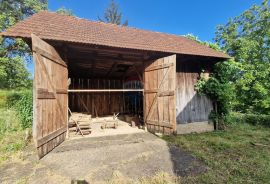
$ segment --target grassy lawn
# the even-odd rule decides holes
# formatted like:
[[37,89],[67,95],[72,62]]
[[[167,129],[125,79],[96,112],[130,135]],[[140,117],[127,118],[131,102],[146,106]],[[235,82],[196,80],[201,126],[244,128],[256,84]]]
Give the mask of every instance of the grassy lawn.
[[[190,152],[204,162],[208,168],[207,172],[201,175],[193,177],[181,178],[181,183],[270,183],[270,128],[249,125],[247,124],[240,124],[238,125],[232,125],[225,131],[220,131],[200,134],[196,134],[173,136],[165,136],[164,139],[170,143],[180,147]],[[252,143],[261,144],[263,145],[255,145]]]

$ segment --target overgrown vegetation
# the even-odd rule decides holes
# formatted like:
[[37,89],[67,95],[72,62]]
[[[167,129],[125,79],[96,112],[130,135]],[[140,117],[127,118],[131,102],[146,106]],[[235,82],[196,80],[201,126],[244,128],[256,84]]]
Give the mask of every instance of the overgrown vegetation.
[[[31,76],[27,68],[27,63],[31,61],[30,49],[22,39],[13,39],[0,37],[0,112],[0,162],[9,158],[15,155],[23,148],[24,148],[27,143],[25,132],[27,128],[31,127],[32,123],[32,81]],[[2,32],[11,26],[41,10],[47,9],[47,0],[15,0],[11,1],[7,0],[2,0],[0,3],[0,31]]]
[[[30,88],[31,86],[31,82],[30,75],[26,67],[27,61],[31,61],[30,53],[30,49],[26,43],[21,39],[13,39],[0,37],[0,89]],[[24,19],[29,16],[30,16],[39,11],[47,8],[47,0],[34,0],[30,1],[26,0],[15,0],[11,1],[7,0],[2,0],[0,3],[0,30],[1,32],[5,30],[19,21]]]
[[[23,148],[27,144],[27,139],[31,134],[29,130],[26,136],[26,130],[30,129],[32,125],[33,114],[32,111],[33,106],[32,103],[32,82],[31,75],[27,69],[27,64],[32,62],[31,52],[29,46],[21,39],[15,39],[0,37],[0,112],[0,162],[8,158]],[[46,10],[48,8],[48,4],[47,0],[15,0],[11,1],[7,0],[2,0],[0,3],[0,32],[4,31],[14,24],[42,10]],[[64,8],[60,8],[57,13],[69,15],[73,15],[72,11]]]
[[269,183],[270,179],[270,128],[263,127],[259,125],[255,126],[244,123],[240,125],[237,121],[230,125],[226,131],[218,131],[207,133],[176,136],[168,136],[164,137],[165,140],[190,152],[194,155],[202,160],[208,166],[208,171],[201,175],[181,178],[181,183],[259,183]]
[[236,61],[246,63],[256,64],[256,62],[270,62],[270,19],[270,11],[269,4],[268,0],[263,0],[262,5],[255,5],[245,11],[240,15],[230,19],[227,24],[223,25],[219,25],[217,28],[215,40],[222,50],[226,51],[230,55],[234,57]]
[[[230,112],[236,112],[252,114],[259,119],[263,119],[270,114],[270,84],[269,80],[270,76],[270,10],[268,4],[268,0],[263,0],[262,5],[254,5],[239,16],[229,20],[228,24],[218,26],[215,39],[216,44],[206,44],[215,49],[226,51],[231,56],[234,58],[226,62],[217,63],[214,67],[213,72],[208,80],[202,77],[201,77],[196,86],[197,89],[200,94],[209,96],[213,100],[216,105],[215,111],[211,115],[212,119],[224,121]],[[200,43],[205,44],[204,42],[199,41]],[[218,48],[215,48],[217,43]],[[260,114],[262,117],[258,118]]]
[[235,100],[234,87],[231,81],[234,80],[235,74],[238,70],[239,67],[237,63],[232,60],[230,60],[230,61],[218,63],[214,66],[213,73],[211,74],[209,79],[204,78],[204,76],[202,72],[200,79],[196,85],[195,87],[197,90],[199,94],[204,95],[204,94],[210,97],[216,105],[216,112],[219,116],[228,114],[231,110],[232,109],[233,101]]
[[33,98],[32,91],[26,90],[17,92],[14,91],[9,93],[7,97],[7,104],[8,108],[12,108],[16,110],[17,116],[20,121],[20,127],[24,129],[29,128],[32,126],[33,114]]
[[25,132],[26,128],[31,127],[32,121],[32,97],[31,92],[27,91],[15,92],[5,90],[1,90],[0,93],[0,163],[5,160],[12,156],[19,151],[25,147],[28,141]]
[[226,116],[226,122],[237,122],[239,124],[247,123],[253,125],[258,125],[263,126],[270,127],[270,115],[257,114],[239,113],[232,112]]
[[263,0],[262,5],[256,5],[247,10],[239,16],[232,19],[225,25],[218,26],[215,39],[216,43],[214,44],[199,41],[195,36],[188,36],[188,37],[212,48],[218,50],[223,50],[234,58],[229,61],[218,63],[214,66],[213,71],[209,79],[204,78],[203,72],[196,86],[196,88],[201,95],[207,95],[213,100],[216,105],[215,111],[212,112],[210,116],[216,123],[226,123],[226,130],[218,130],[214,132],[201,134],[194,134],[174,137],[168,136],[163,138],[167,141],[193,153],[194,155],[203,160],[209,168],[207,173],[194,177],[182,178],[182,183],[269,183],[270,179],[270,108],[270,27],[270,12],[268,0]]

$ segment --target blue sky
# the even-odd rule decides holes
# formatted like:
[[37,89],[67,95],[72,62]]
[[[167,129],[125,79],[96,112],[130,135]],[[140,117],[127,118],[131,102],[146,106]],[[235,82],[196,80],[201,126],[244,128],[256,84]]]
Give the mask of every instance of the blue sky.
[[[229,18],[237,16],[254,4],[261,4],[262,0],[186,0],[114,0],[118,3],[124,19],[128,19],[129,22],[129,26],[143,29],[180,35],[191,33],[197,36],[204,41],[213,41],[215,34],[216,26],[220,24],[226,24]],[[49,11],[55,11],[62,7],[72,10],[74,14],[78,17],[84,18],[92,20],[97,20],[97,15],[102,16],[110,1],[111,0],[49,0]],[[32,74],[33,69],[33,65],[28,66]]]
[[[220,24],[225,24],[230,17],[234,17],[240,14],[254,4],[260,4],[263,0],[188,0],[115,0],[119,5],[124,17],[127,18],[129,22],[129,26],[134,27],[161,32],[172,33],[172,34],[183,35],[189,33],[196,35],[202,40],[213,41],[216,26]],[[76,16],[93,20],[96,20],[98,15],[101,16],[109,3],[109,0],[49,0],[49,10],[54,11],[61,7],[72,9]]]

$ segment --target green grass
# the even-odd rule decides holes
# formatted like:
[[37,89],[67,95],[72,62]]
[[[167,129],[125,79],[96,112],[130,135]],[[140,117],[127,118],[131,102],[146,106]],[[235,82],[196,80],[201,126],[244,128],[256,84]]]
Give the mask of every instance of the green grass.
[[9,91],[0,90],[0,164],[4,161],[14,156],[21,150],[26,146],[26,142],[24,139],[25,134],[20,125],[20,121],[17,115],[15,110],[11,108],[11,109],[6,107],[6,97],[9,92]]
[[0,108],[4,108],[6,105],[6,100],[8,92],[7,90],[0,90]]
[[19,154],[22,149],[27,145],[27,143],[24,138],[24,131],[20,130],[12,132],[7,132],[4,134],[0,135],[0,165],[6,161],[7,160],[15,157],[19,157]]
[[[232,125],[225,131],[219,131],[207,133],[173,136],[165,136],[164,139],[170,143],[190,152],[205,163],[208,168],[206,173],[197,176],[193,176],[182,178],[181,177],[182,183],[270,183],[270,128],[245,124],[239,124],[237,125]],[[258,143],[269,146],[255,146],[251,143]]]

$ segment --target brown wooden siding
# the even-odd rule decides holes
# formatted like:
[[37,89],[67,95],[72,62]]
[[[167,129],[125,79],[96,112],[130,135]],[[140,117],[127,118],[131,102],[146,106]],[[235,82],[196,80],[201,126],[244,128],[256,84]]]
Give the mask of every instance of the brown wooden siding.
[[[72,112],[84,112],[90,114],[94,116],[113,115],[111,114],[116,113],[137,114],[142,113],[143,107],[142,96],[142,92],[69,92],[69,107]],[[138,85],[139,81],[125,82],[123,80],[105,79],[98,79],[76,78],[71,78],[71,83],[68,89],[138,89],[142,88],[141,83]],[[136,100],[136,102],[133,101]]]
[[174,133],[176,129],[175,102],[175,82],[176,60],[176,54],[171,56],[166,57],[150,62],[146,63],[146,66],[144,74],[144,80],[145,84],[144,87],[144,91],[145,109],[144,107],[145,115],[144,119],[147,125],[148,131],[155,133],[159,132],[165,134],[170,134]]
[[182,62],[178,60],[177,62],[176,69],[176,118],[177,124],[183,124],[187,123],[207,121],[209,114],[213,108],[211,100],[205,96],[198,95],[196,91],[194,86],[197,82],[200,73],[204,67],[202,62],[194,61],[188,61]]
[[67,87],[68,71],[66,65],[57,52],[54,48],[44,41],[40,39],[36,36],[32,35],[32,43],[33,56],[35,64],[33,94],[33,136],[39,158],[44,156],[58,145],[65,140],[67,128]]

